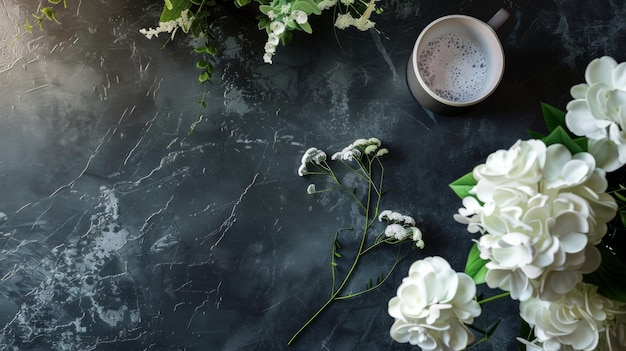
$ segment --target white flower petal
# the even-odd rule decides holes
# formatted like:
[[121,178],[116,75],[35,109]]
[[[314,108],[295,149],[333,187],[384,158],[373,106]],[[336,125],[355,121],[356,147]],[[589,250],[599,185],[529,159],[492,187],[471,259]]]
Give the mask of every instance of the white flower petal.
[[589,87],[589,85],[585,83],[581,83],[583,84],[578,84],[573,86],[570,90],[570,92],[571,96],[575,99],[584,99],[586,95],[586,93]]
[[622,62],[613,69],[612,76],[612,84],[614,88],[619,89],[623,91],[626,91],[626,62]]
[[610,123],[610,121],[605,121],[597,120],[594,118],[589,106],[585,100],[573,100],[568,103],[566,107],[568,112],[566,114],[566,126],[571,132],[579,136],[586,136],[590,138],[598,139],[606,136],[606,131],[604,130]]
[[615,121],[618,122],[620,121],[620,113],[622,108],[626,107],[626,90],[610,90],[607,95],[607,100],[608,112],[613,116]]
[[617,66],[617,62],[613,58],[606,56],[600,58],[592,60],[587,67],[585,73],[585,80],[590,84],[601,82],[607,84],[612,84],[612,73],[613,69]]
[[612,172],[625,165],[619,159],[619,151],[618,146],[607,139],[588,139],[587,145],[587,149],[593,156],[596,160],[597,166],[608,172]]

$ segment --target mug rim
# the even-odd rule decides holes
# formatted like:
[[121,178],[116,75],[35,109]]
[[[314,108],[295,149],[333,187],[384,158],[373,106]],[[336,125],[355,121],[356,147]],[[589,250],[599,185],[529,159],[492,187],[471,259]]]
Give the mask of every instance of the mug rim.
[[[411,63],[413,66],[413,70],[420,86],[431,97],[442,104],[453,107],[465,107],[474,105],[484,100],[492,94],[496,89],[501,81],[504,71],[505,62],[504,55],[504,50],[497,34],[495,30],[485,22],[477,18],[471,16],[459,14],[453,14],[440,17],[429,23],[421,32],[416,41],[412,52]],[[495,79],[491,87],[483,92],[478,98],[472,100],[459,102],[446,99],[432,91],[423,79],[417,64],[418,49],[424,37],[430,29],[441,22],[449,20],[461,19],[470,21],[478,25],[487,30],[491,34],[497,45],[497,54],[500,58],[502,63],[499,72],[497,72],[497,79]]]

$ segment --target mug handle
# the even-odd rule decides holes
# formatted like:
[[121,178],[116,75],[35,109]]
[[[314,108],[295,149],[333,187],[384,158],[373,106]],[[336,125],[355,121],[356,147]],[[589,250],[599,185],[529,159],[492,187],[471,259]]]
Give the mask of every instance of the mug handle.
[[496,31],[508,20],[510,16],[509,12],[502,8],[492,16],[492,18],[486,23]]

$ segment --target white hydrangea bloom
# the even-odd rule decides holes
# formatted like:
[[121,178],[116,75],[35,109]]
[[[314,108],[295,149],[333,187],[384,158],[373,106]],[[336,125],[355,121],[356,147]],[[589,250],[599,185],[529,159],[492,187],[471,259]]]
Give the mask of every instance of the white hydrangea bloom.
[[560,299],[553,301],[547,301],[535,298],[520,302],[520,316],[533,328],[536,339],[533,343],[536,350],[559,350],[568,349],[586,351],[602,349],[607,343],[600,344],[603,335],[614,322],[616,314],[622,312],[616,304],[598,293],[596,286],[579,282],[576,287],[560,297]]
[[523,301],[537,296],[552,301],[571,290],[580,280],[581,274],[591,272],[599,266],[600,256],[594,245],[598,244],[607,231],[607,222],[615,216],[617,207],[614,199],[606,193],[607,183],[604,171],[596,167],[595,160],[589,153],[571,154],[563,145],[555,144],[547,147],[539,140],[517,141],[509,150],[499,150],[489,155],[485,163],[474,168],[473,175],[478,184],[470,191],[477,197],[470,196],[463,199],[463,206],[453,218],[459,222],[467,225],[468,231],[482,234],[476,243],[482,258],[488,260],[486,282],[492,288],[498,287],[511,293],[511,297]]
[[626,163],[626,62],[618,64],[612,57],[604,56],[590,62],[585,71],[585,83],[574,86],[570,92],[574,99],[567,104],[566,125],[571,132],[580,136],[585,136],[590,139],[589,151],[603,161],[598,165],[607,171],[614,171]]
[[475,300],[476,287],[472,279],[467,274],[455,272],[446,260],[440,257],[428,257],[412,264],[407,275],[397,290],[397,295],[388,302],[388,314],[395,319],[390,331],[390,335],[395,341],[419,346],[423,350],[463,350],[473,341],[474,337],[464,324],[471,324],[474,318],[480,315],[481,310],[479,305]]

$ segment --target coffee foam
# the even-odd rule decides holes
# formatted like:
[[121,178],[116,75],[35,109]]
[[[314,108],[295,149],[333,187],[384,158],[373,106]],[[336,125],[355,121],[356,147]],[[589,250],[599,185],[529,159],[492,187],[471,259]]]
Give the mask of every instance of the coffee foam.
[[417,63],[418,69],[426,85],[437,95],[447,100],[457,102],[465,102],[474,100],[480,97],[487,82],[487,61],[482,48],[474,40],[455,34],[447,34],[431,41],[419,51]]

